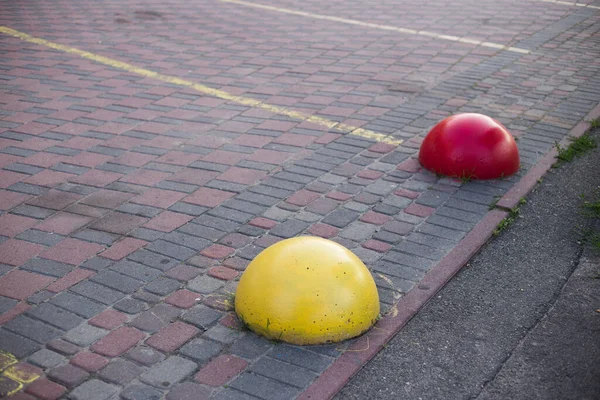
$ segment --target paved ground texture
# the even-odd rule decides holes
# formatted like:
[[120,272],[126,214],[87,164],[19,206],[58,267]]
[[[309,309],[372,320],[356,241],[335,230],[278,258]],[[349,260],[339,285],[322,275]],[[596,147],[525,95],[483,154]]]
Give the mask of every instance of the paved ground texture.
[[[600,233],[600,220],[595,220],[582,210],[583,200],[600,199],[600,174],[596,173],[600,160],[600,148],[593,152],[546,175],[521,208],[520,217],[507,229],[490,243],[442,290],[407,325],[338,395],[335,399],[534,399],[545,400],[586,399],[600,399],[600,342],[598,336],[600,323],[600,251],[584,246],[587,237]],[[594,137],[600,140],[600,128]]]
[[[17,393],[16,399],[55,399],[67,394],[72,399],[170,399],[325,398],[331,396],[364,361],[363,345],[377,342],[368,336],[342,344],[303,348],[268,342],[242,330],[230,310],[238,276],[257,253],[276,241],[306,233],[336,240],[354,251],[373,270],[386,316],[379,327],[411,310],[406,302],[428,288],[423,283],[467,238],[479,235],[479,221],[497,223],[506,212],[488,208],[525,176],[559,139],[585,131],[584,117],[600,115],[600,2],[559,4],[549,1],[353,2],[203,0],[22,1],[0,3],[0,103],[0,348],[0,394]],[[519,176],[497,181],[465,183],[423,172],[414,157],[427,130],[445,116],[474,110],[500,119],[518,139],[522,165]],[[519,190],[498,203],[510,207]]]

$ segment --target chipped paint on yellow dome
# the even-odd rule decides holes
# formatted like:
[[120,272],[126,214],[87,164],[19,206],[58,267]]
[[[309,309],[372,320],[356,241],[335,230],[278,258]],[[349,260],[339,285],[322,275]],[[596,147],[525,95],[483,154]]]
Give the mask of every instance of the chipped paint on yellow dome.
[[268,338],[301,345],[337,342],[360,335],[374,324],[379,314],[379,297],[373,277],[359,258],[346,248],[332,241],[316,237],[303,236],[281,241],[262,251],[248,266],[241,278],[236,292],[235,303],[236,312],[242,321],[253,331]]

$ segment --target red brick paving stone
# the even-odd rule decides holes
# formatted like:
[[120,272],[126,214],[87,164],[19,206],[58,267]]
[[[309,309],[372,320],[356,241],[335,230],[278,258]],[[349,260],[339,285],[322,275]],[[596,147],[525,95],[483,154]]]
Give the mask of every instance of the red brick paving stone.
[[40,257],[49,259],[74,265],[79,265],[88,259],[92,257],[104,249],[104,246],[93,243],[86,242],[76,239],[68,238],[63,240],[53,247],[40,254]]
[[19,392],[14,394],[10,397],[10,400],[37,400],[37,398],[23,392]]
[[87,172],[79,176],[74,177],[69,180],[70,182],[75,183],[87,185],[97,187],[103,187],[108,185],[120,179],[124,175],[116,173],[94,169]]
[[173,278],[177,280],[186,282],[194,278],[199,275],[202,271],[198,268],[193,267],[185,265],[179,265],[167,271],[165,275],[169,277]]
[[172,294],[164,300],[167,303],[173,305],[179,308],[185,309],[190,308],[196,304],[197,302],[201,300],[201,295],[198,294],[185,289],[182,289]]
[[0,210],[7,211],[31,198],[31,196],[19,193],[6,190],[0,189]]
[[266,171],[262,171],[244,168],[236,167],[231,167],[223,173],[217,177],[217,179],[230,182],[249,185],[253,184],[267,176]]
[[243,134],[232,141],[233,144],[244,146],[252,147],[261,148],[265,145],[271,142],[273,139],[272,137],[246,134]]
[[414,173],[420,171],[421,167],[417,159],[411,158],[400,163],[397,167],[398,170],[402,170],[402,171]]
[[110,161],[113,163],[129,166],[136,167],[141,167],[152,161],[157,158],[157,156],[148,154],[137,153],[133,152],[128,152]]
[[54,380],[70,388],[73,388],[77,386],[87,379],[89,375],[87,372],[80,368],[74,366],[70,364],[67,364],[56,367],[49,371],[48,376]]
[[295,205],[302,207],[307,205],[321,196],[319,193],[313,192],[306,190],[302,189],[289,197],[286,200],[287,203]]
[[50,209],[55,210],[61,210],[70,205],[78,201],[84,197],[78,194],[67,192],[60,191],[56,190],[51,190],[27,202],[27,204]]
[[45,378],[41,378],[26,387],[25,392],[35,396],[41,400],[55,400],[61,397],[67,390],[64,386],[60,385]]
[[202,157],[198,154],[181,152],[182,151],[170,151],[170,152],[162,156],[156,160],[156,162],[186,166],[192,163]]
[[392,151],[397,148],[397,146],[380,142],[370,146],[368,150],[374,152],[383,154],[388,153]]
[[13,237],[33,226],[38,222],[36,219],[26,217],[12,214],[4,214],[0,216],[0,235],[9,237]]
[[1,314],[0,315],[0,326],[3,325],[17,316],[25,312],[32,307],[28,304],[24,302],[19,302],[18,304],[9,310]]
[[297,134],[289,133],[285,133],[274,139],[273,143],[283,144],[292,146],[301,147],[305,147],[309,145],[315,141],[316,137],[312,136]]
[[326,133],[318,138],[315,142],[315,143],[320,144],[328,144],[332,142],[342,136],[343,135],[339,134]]
[[67,161],[70,165],[71,164],[93,168],[97,166],[113,159],[114,157],[106,155],[96,153],[86,152],[82,152],[72,157]]
[[185,382],[175,387],[169,392],[165,398],[165,400],[207,400],[212,393],[211,389],[201,385],[189,382]]
[[235,313],[229,313],[219,320],[219,323],[229,328],[237,330],[241,330],[244,329],[244,325],[240,320]]
[[88,372],[95,372],[99,370],[105,366],[109,363],[108,359],[100,355],[85,351],[74,356],[70,361],[70,363]]
[[220,164],[234,165],[246,158],[246,154],[227,151],[221,150],[216,150],[211,153],[201,158],[202,161],[213,162]]
[[127,237],[114,244],[106,250],[100,254],[100,256],[114,260],[120,260],[137,250],[145,246],[148,242],[138,239]]
[[234,193],[222,191],[220,190],[202,187],[190,195],[183,199],[184,202],[190,203],[207,207],[215,207],[235,195]]
[[278,222],[262,217],[258,217],[253,219],[249,222],[250,225],[265,229],[270,229],[276,226]]
[[248,157],[247,156],[247,160],[252,161],[263,162],[263,163],[279,165],[281,164],[292,156],[292,153],[283,152],[263,149],[259,149]]
[[222,259],[228,256],[236,250],[230,247],[217,244],[215,244],[203,250],[200,254],[207,257],[214,259]]
[[11,171],[0,170],[0,188],[7,188],[13,184],[18,182],[29,177],[29,175],[19,173]]
[[112,309],[108,309],[90,319],[88,322],[91,325],[105,329],[111,330],[125,323],[128,319],[127,315],[116,310]]
[[219,175],[219,172],[201,170],[197,169],[189,168],[184,168],[174,174],[167,179],[170,181],[179,182],[202,186]]
[[379,213],[372,211],[370,211],[361,216],[360,221],[372,224],[378,225],[382,225],[386,222],[391,219],[391,217],[387,215]]
[[61,339],[55,339],[47,343],[48,348],[57,352],[64,355],[70,356],[78,353],[82,350],[77,346]]
[[159,330],[158,332],[146,340],[146,344],[162,352],[171,352],[176,350],[190,339],[200,332],[200,330],[194,326],[179,321],[168,325]]
[[134,229],[148,221],[147,218],[136,216],[129,214],[117,212],[111,212],[99,220],[91,224],[90,228],[102,231],[124,235]]
[[392,246],[384,242],[383,242],[376,240],[369,240],[367,241],[362,243],[362,247],[382,253],[384,253],[388,251],[392,248]]
[[342,192],[334,191],[330,191],[326,196],[326,197],[331,198],[335,200],[341,201],[345,201],[351,198],[352,198],[352,196],[348,194]]
[[404,212],[410,214],[415,215],[421,217],[427,217],[431,215],[432,215],[435,210],[435,208],[433,208],[413,203],[411,205],[404,209]]
[[59,162],[64,161],[69,159],[69,157],[62,155],[50,153],[42,152],[41,153],[37,153],[22,160],[20,162],[24,164],[32,165],[41,167],[48,168],[54,165]]
[[78,203],[72,205],[65,208],[64,211],[75,214],[91,217],[94,219],[99,219],[105,215],[110,211],[107,209],[99,208],[85,205]]
[[313,225],[309,228],[308,232],[316,236],[328,239],[337,235],[339,231],[339,229],[329,225],[320,223],[318,223]]
[[122,204],[128,201],[135,196],[135,194],[103,189],[91,194],[85,198],[80,201],[80,203],[96,207],[99,207],[113,209],[118,207]]
[[266,120],[256,127],[258,129],[262,129],[281,132],[286,132],[295,127],[299,123],[295,122],[291,122],[272,120]]
[[395,195],[407,198],[414,199],[418,198],[420,194],[419,192],[416,192],[405,189],[397,189],[394,193]]
[[72,286],[89,277],[95,274],[93,271],[91,271],[79,268],[77,268],[66,274],[66,275],[49,285],[46,289],[47,290],[54,293],[58,293],[66,290]]
[[23,182],[30,184],[43,186],[48,187],[54,187],[66,182],[71,178],[75,177],[77,176],[73,174],[69,174],[61,172],[49,170],[44,170],[34,175],[27,179],[23,180]]
[[38,230],[64,235],[68,235],[86,225],[94,219],[85,216],[63,212],[60,212],[46,219],[35,227]]
[[384,175],[382,172],[373,170],[365,170],[358,173],[357,176],[361,178],[373,180],[379,179],[380,177]]
[[203,298],[202,303],[207,306],[216,310],[227,312],[233,310],[233,305],[230,301],[230,297],[223,295],[216,295],[212,294],[214,295],[207,296]]
[[239,257],[231,257],[223,261],[223,265],[227,267],[232,268],[239,271],[244,271],[248,265],[250,261]]
[[163,208],[167,208],[174,204],[181,199],[187,195],[184,193],[173,191],[153,188],[148,190],[132,199],[131,202],[139,204],[147,205],[155,207]]
[[15,266],[21,266],[31,258],[36,256],[46,249],[46,247],[36,244],[16,239],[10,239],[0,243],[0,263],[3,263]]
[[211,386],[220,386],[224,384],[244,370],[248,365],[247,361],[232,355],[219,355],[202,368],[195,376],[194,378],[197,382]]
[[147,228],[164,232],[170,232],[174,230],[188,222],[195,217],[183,214],[169,211],[164,211],[152,219],[143,226]]
[[119,356],[134,346],[145,337],[145,334],[135,328],[129,327],[121,327],[106,335],[94,344],[90,349],[96,353],[110,357],[115,357]]
[[232,280],[236,278],[239,274],[239,272],[233,269],[227,267],[221,266],[211,268],[208,272],[208,275],[222,280]]
[[270,235],[264,235],[258,239],[254,242],[254,245],[264,248],[266,248],[278,242],[283,240],[282,238]]
[[248,244],[254,240],[254,238],[238,233],[231,233],[219,240],[220,244],[226,245],[233,248],[238,249]]

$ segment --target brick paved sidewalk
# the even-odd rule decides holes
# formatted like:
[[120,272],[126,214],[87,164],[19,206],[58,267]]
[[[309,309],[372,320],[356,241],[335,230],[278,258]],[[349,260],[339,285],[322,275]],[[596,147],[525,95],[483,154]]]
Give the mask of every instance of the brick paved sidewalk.
[[[320,392],[311,384],[357,341],[305,348],[270,342],[242,329],[230,307],[238,277],[260,250],[282,239],[307,234],[330,238],[349,248],[369,266],[378,285],[384,314],[408,292],[481,221],[498,199],[558,141],[564,138],[600,102],[600,12],[598,8],[552,4],[540,1],[478,2],[400,4],[330,1],[324,9],[322,2],[287,0],[267,9],[223,1],[146,1],[44,2],[30,0],[0,4],[0,25],[22,33],[0,35],[0,351],[0,396],[16,392],[15,399],[145,399],[286,399]],[[443,117],[459,112],[479,112],[498,118],[517,137],[523,166],[518,176],[499,181],[463,182],[423,172],[415,157],[424,134]],[[431,32],[465,39],[434,37]],[[522,50],[498,49],[496,43]]]

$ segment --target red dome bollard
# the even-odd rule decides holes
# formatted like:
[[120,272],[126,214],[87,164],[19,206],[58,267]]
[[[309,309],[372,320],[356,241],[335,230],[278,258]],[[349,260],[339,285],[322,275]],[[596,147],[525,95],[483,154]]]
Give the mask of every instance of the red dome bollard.
[[419,161],[423,167],[437,174],[464,179],[495,179],[509,176],[517,172],[520,164],[518,148],[513,137],[500,123],[485,115],[474,113],[465,113],[448,117],[435,125],[425,138],[421,146],[419,154]]

